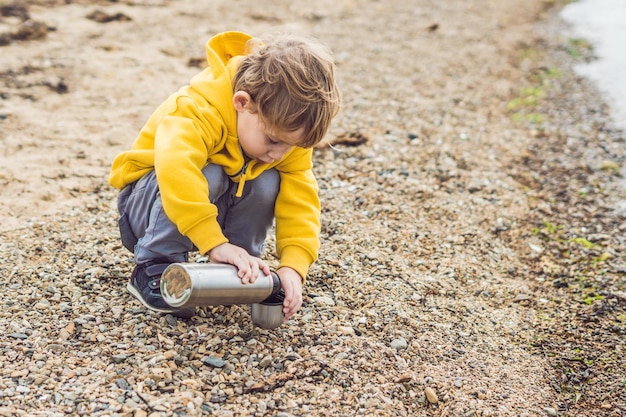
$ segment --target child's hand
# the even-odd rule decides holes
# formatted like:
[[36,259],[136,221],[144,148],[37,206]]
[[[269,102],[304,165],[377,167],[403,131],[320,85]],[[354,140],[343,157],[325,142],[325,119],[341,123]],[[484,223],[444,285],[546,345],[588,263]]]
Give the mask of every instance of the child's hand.
[[245,249],[229,243],[224,243],[208,251],[208,255],[212,262],[231,264],[238,268],[238,275],[241,279],[243,284],[253,283],[258,277],[260,269],[265,275],[270,275],[270,269],[267,263],[259,258],[249,255]]
[[278,269],[277,273],[280,279],[281,285],[285,294],[285,297],[283,305],[283,312],[285,316],[285,322],[301,308],[303,299],[302,294],[302,278],[296,271],[288,267],[283,267]]

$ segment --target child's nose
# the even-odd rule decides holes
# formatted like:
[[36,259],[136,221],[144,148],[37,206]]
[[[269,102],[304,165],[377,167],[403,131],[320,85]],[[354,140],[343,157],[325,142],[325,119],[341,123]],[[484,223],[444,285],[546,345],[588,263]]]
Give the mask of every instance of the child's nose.
[[270,156],[273,160],[277,161],[281,159],[287,152],[291,147],[292,146],[284,146],[277,149],[272,149],[274,150],[270,151]]

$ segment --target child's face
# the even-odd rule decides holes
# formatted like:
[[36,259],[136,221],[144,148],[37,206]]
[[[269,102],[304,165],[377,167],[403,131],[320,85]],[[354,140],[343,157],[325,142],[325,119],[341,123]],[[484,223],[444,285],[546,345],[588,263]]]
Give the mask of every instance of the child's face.
[[259,117],[257,113],[252,113],[252,103],[247,93],[238,91],[233,98],[238,115],[237,120],[237,131],[240,144],[246,156],[261,163],[271,163],[280,160],[292,147],[296,146],[302,141],[303,129],[292,132],[277,132],[269,131]]

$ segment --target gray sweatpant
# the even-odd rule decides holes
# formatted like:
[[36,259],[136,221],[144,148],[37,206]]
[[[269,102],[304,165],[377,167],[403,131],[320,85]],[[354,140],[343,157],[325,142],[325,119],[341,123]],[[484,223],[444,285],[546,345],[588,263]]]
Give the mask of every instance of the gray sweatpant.
[[[280,185],[280,176],[275,169],[268,170],[254,180],[246,181],[242,196],[236,198],[237,184],[230,180],[221,166],[209,164],[202,171],[209,184],[208,192],[210,201],[218,207],[218,221],[224,234],[231,243],[247,250],[250,255],[261,257],[265,240],[274,218],[274,205]],[[170,221],[163,209],[155,173],[151,171],[136,182],[125,187],[118,196],[119,224],[122,241],[125,247],[135,254],[135,263],[140,264],[159,258],[168,258],[174,262],[187,262],[188,252],[198,250],[190,239],[179,232],[176,225]]]

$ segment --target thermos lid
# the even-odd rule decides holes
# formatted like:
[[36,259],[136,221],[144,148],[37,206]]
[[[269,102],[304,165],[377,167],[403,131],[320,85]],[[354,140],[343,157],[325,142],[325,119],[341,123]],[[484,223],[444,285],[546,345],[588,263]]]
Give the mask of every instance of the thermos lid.
[[251,304],[251,317],[254,325],[263,329],[274,329],[280,326],[284,320],[283,306],[284,298],[284,292],[282,289],[277,293],[272,295],[260,303]]

